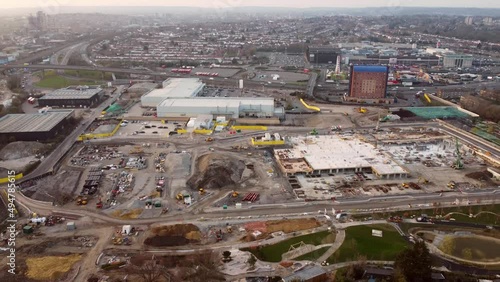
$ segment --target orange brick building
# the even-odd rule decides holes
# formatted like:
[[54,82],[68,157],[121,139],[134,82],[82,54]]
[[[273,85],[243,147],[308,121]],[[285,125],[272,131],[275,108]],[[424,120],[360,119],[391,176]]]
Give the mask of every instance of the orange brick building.
[[388,74],[389,67],[385,66],[351,66],[350,77],[349,98],[353,99],[385,99],[386,97]]

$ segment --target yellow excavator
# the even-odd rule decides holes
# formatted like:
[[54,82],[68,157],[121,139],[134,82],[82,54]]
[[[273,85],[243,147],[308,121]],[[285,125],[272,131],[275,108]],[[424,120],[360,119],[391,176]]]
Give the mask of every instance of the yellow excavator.
[[203,188],[199,188],[199,191],[200,195],[204,195],[206,192]]
[[238,197],[239,193],[237,191],[233,191],[232,193],[232,197]]
[[180,193],[176,195],[176,199],[180,201],[184,199],[184,197],[182,193]]

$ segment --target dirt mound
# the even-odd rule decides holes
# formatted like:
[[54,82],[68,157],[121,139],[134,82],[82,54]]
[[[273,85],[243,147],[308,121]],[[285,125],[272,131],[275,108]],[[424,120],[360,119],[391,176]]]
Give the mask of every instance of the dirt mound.
[[244,225],[244,227],[248,232],[252,232],[257,230],[264,233],[271,233],[281,231],[285,233],[310,229],[320,226],[320,224],[317,220],[313,218],[305,219],[281,220],[273,220],[265,222],[251,222]]
[[81,192],[77,190],[77,186],[82,172],[78,171],[60,171],[57,175],[53,176],[49,176],[40,181],[36,185],[24,191],[26,195],[33,199],[41,201],[47,201],[51,202],[54,201],[59,204],[64,204],[72,200],[75,193]]
[[155,227],[150,231],[154,236],[149,237],[145,240],[144,244],[152,246],[160,247],[167,246],[179,246],[188,244],[193,243],[198,243],[201,238],[201,234],[197,226],[190,224],[179,224],[175,225],[171,225],[165,226]]
[[481,181],[487,181],[492,179],[493,175],[491,172],[484,170],[486,171],[479,171],[466,174],[465,176],[469,178],[475,179]]
[[20,141],[16,141],[18,142],[13,142],[6,145],[0,152],[0,160],[11,160],[28,157],[38,154],[42,154],[46,152],[49,146],[41,143],[36,142]]
[[246,167],[244,162],[229,156],[225,156],[220,154],[207,154],[198,158],[197,163],[197,168],[196,172],[187,182],[188,186],[196,190],[201,187],[208,189],[216,189],[225,187],[231,185],[233,185],[241,181],[242,174]]

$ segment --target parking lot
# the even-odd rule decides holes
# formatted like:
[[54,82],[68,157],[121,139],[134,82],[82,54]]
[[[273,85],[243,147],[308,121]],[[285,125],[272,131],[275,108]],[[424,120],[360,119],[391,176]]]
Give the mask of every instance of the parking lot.
[[[275,71],[256,71],[256,76],[251,80],[256,81],[261,81],[265,83],[282,83],[302,81],[307,81],[309,78],[309,74],[291,72]],[[277,75],[280,77],[276,80],[273,80],[273,75]]]
[[270,55],[269,53],[270,64],[272,65],[285,66],[304,67],[305,63],[305,59],[303,55],[288,55],[280,53],[271,53]]
[[165,124],[160,121],[136,121],[130,120],[123,124],[115,135],[124,135],[128,136],[133,135],[140,135],[167,136],[177,128],[184,129],[185,127],[184,123],[178,122],[166,122]]

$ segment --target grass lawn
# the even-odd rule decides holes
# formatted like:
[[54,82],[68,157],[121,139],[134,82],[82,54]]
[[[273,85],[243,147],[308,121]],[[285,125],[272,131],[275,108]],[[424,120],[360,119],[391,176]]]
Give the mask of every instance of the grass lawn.
[[73,85],[98,85],[102,84],[102,81],[86,80],[74,80],[63,77],[56,75],[45,75],[45,77],[38,82],[36,84],[37,87],[47,88],[51,88],[55,89],[62,88]]
[[[74,70],[65,70],[64,73],[68,76],[72,76],[76,77],[93,79],[97,80],[101,80],[102,78],[102,72],[100,71],[82,70],[78,71]],[[110,73],[105,73],[104,76],[104,80],[112,80],[112,74]]]
[[314,261],[323,255],[330,247],[331,246],[326,246],[309,253],[307,253],[294,259],[295,260],[299,261],[304,260]]
[[[397,254],[401,252],[407,245],[406,241],[402,237],[392,226],[384,224],[377,225],[367,225],[348,227],[346,230],[346,237],[344,242],[338,250],[330,257],[327,260],[330,264],[357,260],[359,256],[364,256],[368,260],[394,260]],[[380,230],[383,231],[383,237],[376,237],[372,236],[372,229]]]
[[317,245],[332,243],[335,241],[335,234],[329,231],[323,231],[314,233],[291,238],[272,245],[263,246],[255,248],[246,248],[241,250],[245,251],[249,251],[255,255],[259,260],[271,262],[280,262],[282,259],[282,254],[288,252],[291,245],[299,243],[302,241],[306,244]]

